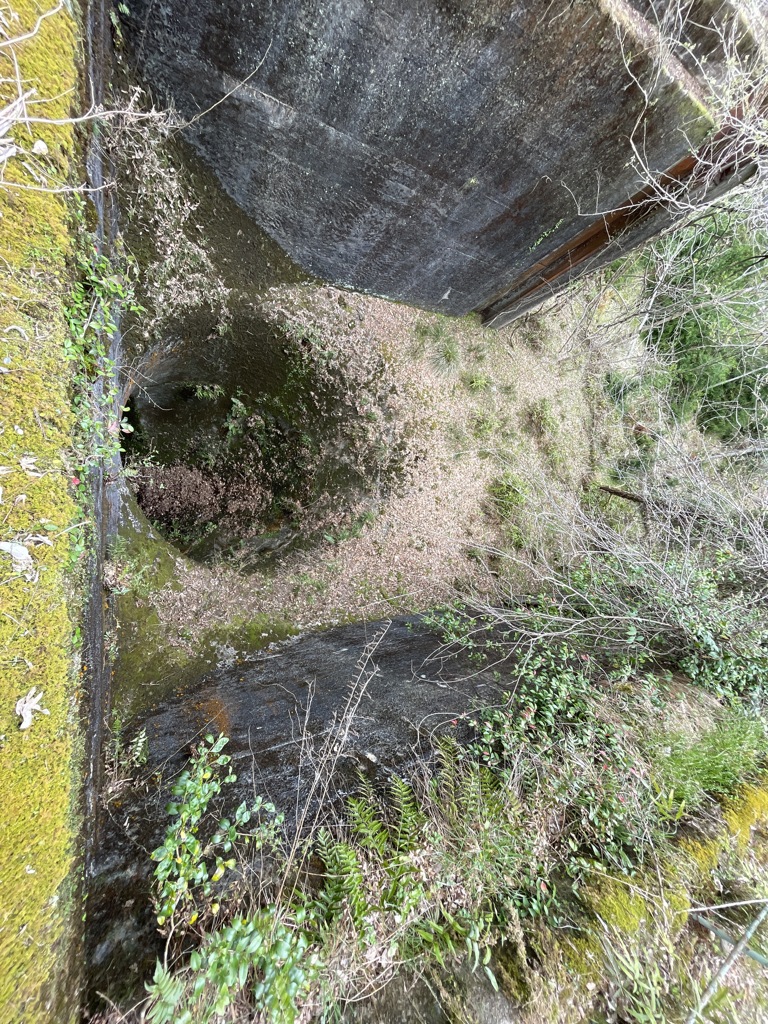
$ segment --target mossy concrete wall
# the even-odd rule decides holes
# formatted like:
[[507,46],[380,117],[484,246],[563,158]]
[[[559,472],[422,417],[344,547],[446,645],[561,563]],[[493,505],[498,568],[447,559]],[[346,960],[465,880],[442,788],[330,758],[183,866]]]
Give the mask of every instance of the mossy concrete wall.
[[[764,891],[755,866],[765,867],[768,849],[761,838],[768,822],[768,780],[764,777],[755,784],[742,786],[732,797],[723,799],[719,825],[716,814],[676,841],[659,857],[632,875],[609,875],[596,872],[593,880],[583,886],[579,896],[586,913],[581,929],[541,932],[543,972],[558,989],[557,1005],[564,1021],[587,1019],[587,1010],[594,1010],[589,992],[614,977],[614,998],[622,983],[632,990],[632,965],[638,965],[637,994],[653,990],[652,972],[658,967],[665,976],[656,987],[657,999],[663,993],[671,1000],[682,998],[685,1013],[694,1005],[691,978],[700,979],[699,996],[726,953],[714,953],[711,964],[706,959],[708,952],[708,932],[699,932],[690,915],[697,910],[716,917],[720,925],[740,935],[721,913],[729,908],[727,888],[733,878],[740,878],[748,906],[731,905],[731,913],[743,910],[749,922],[759,908]],[[535,999],[541,995],[541,987],[533,993],[532,1014],[523,1016],[525,1021],[539,1020]],[[630,969],[624,979],[614,965],[618,955]],[[735,996],[741,994],[732,974],[727,983]],[[709,912],[707,905],[722,905],[720,917]],[[754,1005],[765,1008],[760,995],[753,991]],[[581,1006],[583,1013],[565,1011]]]
[[668,54],[658,67],[658,31],[641,0],[229,0],[131,1],[125,27],[136,63],[161,103],[173,103],[186,123],[183,133],[216,173],[227,193],[305,269],[325,279],[446,313],[461,314],[497,305],[531,269],[637,194],[645,173],[660,174],[691,153],[711,127],[700,83],[684,64]]
[[[8,554],[0,551],[0,1023],[73,1019],[76,992],[63,981],[61,963],[67,956],[69,899],[72,863],[72,762],[74,743],[72,624],[69,612],[66,576],[77,509],[71,497],[64,465],[71,435],[70,372],[64,356],[65,323],[61,303],[67,286],[68,218],[65,196],[55,191],[67,183],[75,146],[72,125],[19,124],[10,132],[22,152],[6,162],[0,192],[0,326],[0,531],[3,540],[28,544],[33,564],[28,574],[16,571]],[[16,95],[17,80],[33,93],[29,115],[53,119],[68,118],[77,88],[77,37],[73,21],[64,9],[44,19],[31,37],[10,47],[6,41],[32,32],[39,17],[55,6],[35,0],[14,0],[11,15],[2,23],[7,37],[0,55],[3,106]],[[35,686],[49,715],[36,715],[29,731],[20,731],[14,704]],[[51,545],[29,540],[42,534]]]

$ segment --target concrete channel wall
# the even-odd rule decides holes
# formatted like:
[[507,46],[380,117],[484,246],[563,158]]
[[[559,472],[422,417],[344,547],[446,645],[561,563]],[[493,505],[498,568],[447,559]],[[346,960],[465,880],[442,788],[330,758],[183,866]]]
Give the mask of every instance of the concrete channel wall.
[[[700,66],[720,60],[716,30],[732,16],[731,4],[697,0],[683,48],[663,45],[668,26],[660,25],[653,0],[202,0],[132,0],[125,25],[134,60],[158,100],[173,103],[186,123],[184,133],[246,215],[268,232],[302,268],[323,279],[451,315],[477,311],[504,320],[546,297],[577,273],[615,256],[617,236],[626,247],[667,223],[643,190],[649,180],[681,167],[714,128]],[[618,210],[614,231],[603,228]]]

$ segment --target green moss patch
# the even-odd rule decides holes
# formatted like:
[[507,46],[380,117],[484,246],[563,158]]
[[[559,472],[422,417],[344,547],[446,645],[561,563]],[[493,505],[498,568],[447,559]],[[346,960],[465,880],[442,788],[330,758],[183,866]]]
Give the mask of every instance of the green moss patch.
[[114,713],[117,720],[126,723],[149,706],[182,691],[189,682],[199,679],[215,665],[236,664],[275,642],[283,640],[299,632],[298,626],[284,617],[253,612],[225,615],[217,625],[202,629],[164,622],[154,601],[159,591],[183,590],[185,577],[179,572],[179,553],[154,530],[134,501],[127,498],[128,514],[123,517],[119,534],[112,546],[105,571],[105,584],[112,593],[112,606],[115,613],[115,632],[107,637],[107,645],[113,644],[115,657],[113,684]]
[[[55,983],[65,941],[64,885],[72,868],[72,759],[74,742],[72,628],[67,601],[66,575],[78,511],[69,491],[66,458],[71,424],[68,365],[63,358],[65,331],[61,302],[67,286],[68,214],[63,195],[38,189],[25,163],[53,188],[65,183],[74,151],[74,134],[71,125],[15,126],[13,140],[25,152],[8,160],[0,193],[0,368],[0,464],[2,468],[1,540],[25,544],[32,559],[27,572],[16,572],[9,554],[0,551],[0,884],[0,1020],[33,1022],[71,1016]],[[55,99],[29,107],[31,115],[55,119],[68,117],[77,81],[77,37],[71,17],[64,10],[41,21],[36,34],[13,48],[24,90],[35,89],[33,100]],[[15,0],[10,36],[28,33],[48,7],[31,0]],[[34,687],[43,692],[42,705],[49,713],[35,715],[31,729],[21,732],[14,705]],[[12,100],[16,76],[8,47],[2,53],[2,105]]]
[[[554,932],[548,932],[545,977],[555,978],[557,963],[565,963],[566,971],[562,981],[577,991],[594,993],[593,1009],[602,1005],[604,999],[645,1006],[654,981],[648,968],[664,961],[655,981],[659,998],[680,999],[686,1007],[695,996],[691,981],[705,964],[711,972],[720,964],[721,955],[715,951],[713,965],[709,964],[708,936],[699,936],[688,920],[694,907],[725,901],[729,878],[738,877],[746,886],[740,897],[753,900],[761,896],[750,856],[760,858],[759,846],[752,840],[768,819],[768,792],[764,779],[759,784],[741,787],[735,796],[722,801],[723,823],[707,838],[682,837],[653,868],[632,877],[601,875],[582,889],[581,901],[587,915],[580,930],[554,939]],[[754,916],[754,906],[748,906],[746,914]],[[636,978],[631,968],[641,965]],[[629,1015],[627,1019],[645,1019]]]

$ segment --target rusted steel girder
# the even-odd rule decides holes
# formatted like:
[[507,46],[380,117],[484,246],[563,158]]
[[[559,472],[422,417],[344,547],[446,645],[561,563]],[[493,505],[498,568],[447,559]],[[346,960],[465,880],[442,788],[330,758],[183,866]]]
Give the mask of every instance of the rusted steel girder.
[[540,260],[481,311],[484,321],[490,326],[499,328],[563,289],[575,278],[597,265],[601,265],[635,247],[671,223],[681,212],[710,201],[734,186],[749,179],[757,169],[757,146],[741,136],[739,127],[748,105],[755,107],[760,117],[768,114],[768,86],[764,86],[730,113],[727,123],[695,152],[680,160],[615,210],[602,214],[579,234]]

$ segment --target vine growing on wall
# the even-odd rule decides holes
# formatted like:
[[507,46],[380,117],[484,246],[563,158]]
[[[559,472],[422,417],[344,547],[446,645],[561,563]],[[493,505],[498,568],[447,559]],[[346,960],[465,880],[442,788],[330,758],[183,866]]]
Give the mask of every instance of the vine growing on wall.
[[65,356],[74,366],[73,408],[76,420],[75,450],[82,470],[101,460],[109,461],[122,451],[121,436],[134,430],[126,418],[127,406],[120,406],[115,364],[109,353],[122,310],[140,314],[144,311],[135,298],[136,265],[128,256],[109,257],[101,250],[85,225],[85,201],[75,196],[72,206],[75,225],[74,278],[66,298],[64,309],[68,330],[65,342]]

